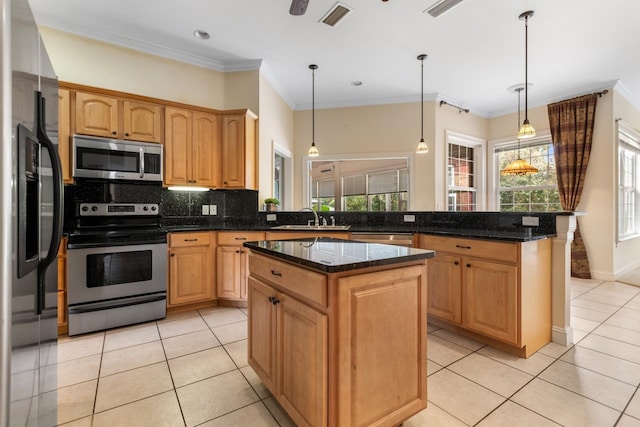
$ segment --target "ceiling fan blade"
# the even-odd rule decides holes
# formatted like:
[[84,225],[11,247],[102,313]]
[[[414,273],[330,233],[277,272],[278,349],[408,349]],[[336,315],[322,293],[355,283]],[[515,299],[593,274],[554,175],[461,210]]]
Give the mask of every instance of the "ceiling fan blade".
[[309,1],[310,0],[292,0],[292,2],[290,8],[289,14],[298,16],[299,15],[303,15],[306,11]]

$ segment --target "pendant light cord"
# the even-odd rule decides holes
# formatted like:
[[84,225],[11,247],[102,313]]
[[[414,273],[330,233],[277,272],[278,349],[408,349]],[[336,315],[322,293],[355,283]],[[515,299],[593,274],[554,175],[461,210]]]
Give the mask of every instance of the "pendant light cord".
[[313,67],[309,67],[312,68],[312,144],[315,144],[315,68]]
[[525,90],[525,120],[528,120],[528,21],[529,15],[525,15]]
[[422,58],[421,61],[421,142],[425,141],[424,140],[424,115],[423,111],[424,107],[424,99],[423,101],[424,93],[424,58]]
[[[516,89],[518,96],[518,117],[517,126],[518,124],[516,135],[519,130],[521,119],[520,109],[521,93],[522,89],[520,88],[516,88]],[[516,138],[517,140],[517,145],[518,153],[517,158],[519,159],[521,158],[520,153],[520,138]]]

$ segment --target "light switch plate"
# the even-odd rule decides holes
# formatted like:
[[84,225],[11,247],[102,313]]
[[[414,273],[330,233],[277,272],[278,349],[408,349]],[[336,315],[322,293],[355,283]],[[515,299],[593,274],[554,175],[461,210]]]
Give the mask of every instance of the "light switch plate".
[[209,205],[209,215],[213,216],[217,215],[217,205]]
[[412,215],[404,215],[404,222],[415,222],[415,215],[414,215],[410,214]]
[[277,221],[277,215],[275,214],[267,214],[266,219],[268,221]]
[[209,205],[202,205],[202,215],[209,215]]
[[523,216],[522,219],[522,225],[525,226],[539,226],[539,217],[527,216]]

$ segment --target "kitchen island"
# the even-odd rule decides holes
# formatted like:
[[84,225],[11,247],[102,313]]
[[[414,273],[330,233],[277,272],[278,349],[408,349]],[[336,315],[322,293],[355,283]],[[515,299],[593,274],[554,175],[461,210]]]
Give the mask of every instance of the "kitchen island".
[[433,251],[387,245],[326,238],[248,242],[243,245],[250,250],[248,290],[248,362],[281,405],[298,426],[396,426],[427,406],[426,348],[427,344],[427,281],[426,260],[434,255]]

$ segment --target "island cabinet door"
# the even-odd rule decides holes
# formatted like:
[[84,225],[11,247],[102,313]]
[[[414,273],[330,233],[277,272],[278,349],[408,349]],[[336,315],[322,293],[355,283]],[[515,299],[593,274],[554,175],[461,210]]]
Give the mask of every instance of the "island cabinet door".
[[249,276],[248,285],[248,337],[248,353],[249,363],[269,390],[275,394],[276,363],[276,306],[272,302],[277,293],[273,288]]
[[327,316],[287,295],[278,293],[276,297],[277,314],[278,318],[277,325],[278,346],[277,351],[277,387],[276,396],[278,401],[298,426],[326,426],[328,414],[327,374],[328,364],[328,327]]
[[519,341],[519,319],[518,298],[517,267],[513,265],[483,261],[471,258],[464,258],[465,279],[463,285],[466,304],[464,316],[465,327],[499,340],[518,345]]

